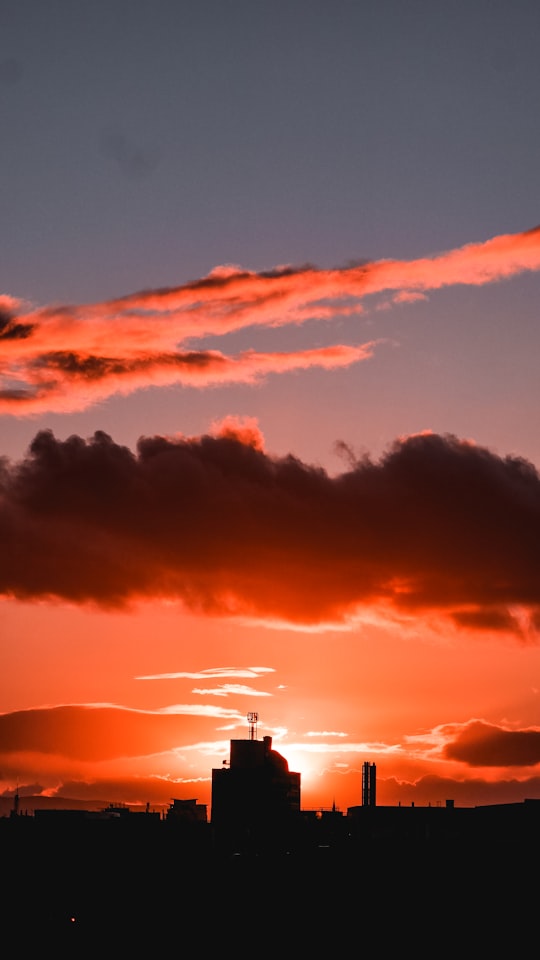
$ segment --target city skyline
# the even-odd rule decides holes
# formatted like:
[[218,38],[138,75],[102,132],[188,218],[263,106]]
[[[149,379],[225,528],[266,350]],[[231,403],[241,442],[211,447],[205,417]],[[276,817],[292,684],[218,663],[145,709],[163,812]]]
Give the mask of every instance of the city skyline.
[[373,9],[348,1],[261,4],[208,0],[180,13],[173,0],[54,5],[22,0],[1,13],[0,90],[3,130],[0,263],[0,639],[0,797],[27,796],[162,806],[176,796],[210,804],[211,773],[228,755],[229,741],[247,736],[247,714],[257,711],[260,731],[302,776],[302,806],[346,809],[361,803],[363,763],[377,766],[377,803],[470,806],[540,799],[539,387],[540,214],[538,205],[537,42],[540,14],[535,2],[404,5],[386,0]]

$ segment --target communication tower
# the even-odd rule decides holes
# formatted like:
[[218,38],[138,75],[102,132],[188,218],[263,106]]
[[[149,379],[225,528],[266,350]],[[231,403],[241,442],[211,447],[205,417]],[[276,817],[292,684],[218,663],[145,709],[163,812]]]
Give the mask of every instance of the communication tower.
[[249,726],[249,740],[257,740],[257,734],[258,712],[248,712],[247,717],[248,722]]

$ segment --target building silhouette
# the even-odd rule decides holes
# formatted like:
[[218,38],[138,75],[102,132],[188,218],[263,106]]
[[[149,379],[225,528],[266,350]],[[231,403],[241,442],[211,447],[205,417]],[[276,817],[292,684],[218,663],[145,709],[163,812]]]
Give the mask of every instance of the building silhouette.
[[166,815],[166,819],[170,821],[189,824],[202,823],[207,823],[207,805],[198,803],[197,799],[180,799],[176,798],[172,800]]
[[540,851],[540,799],[531,798],[514,803],[459,807],[451,799],[431,805],[377,805],[376,764],[367,761],[362,764],[361,805],[348,807],[345,815],[335,807],[306,810],[301,809],[301,773],[290,772],[287,760],[273,748],[271,736],[257,737],[258,713],[248,713],[249,737],[230,741],[230,758],[211,774],[211,814],[209,819],[206,805],[195,799],[173,799],[166,813],[151,812],[149,802],[144,813],[134,812],[125,804],[115,804],[86,810],[80,801],[64,801],[65,805],[22,810],[18,786],[7,815],[0,818],[4,851],[12,844],[18,855],[30,856],[32,852],[46,863],[62,847],[79,853],[81,862],[106,861],[112,843],[124,858],[157,856],[159,850],[169,850],[191,858],[239,854],[288,854],[324,856],[324,850],[354,860],[368,856],[415,852],[415,858],[422,851],[449,858],[484,855],[484,851]]
[[249,739],[230,741],[230,760],[220,768],[212,770],[211,820],[215,842],[218,848],[244,852],[253,852],[265,848],[280,849],[287,846],[298,824],[300,814],[301,784],[301,773],[290,772],[287,760],[272,747],[272,737],[266,736],[261,740],[256,738],[257,713],[248,713]]

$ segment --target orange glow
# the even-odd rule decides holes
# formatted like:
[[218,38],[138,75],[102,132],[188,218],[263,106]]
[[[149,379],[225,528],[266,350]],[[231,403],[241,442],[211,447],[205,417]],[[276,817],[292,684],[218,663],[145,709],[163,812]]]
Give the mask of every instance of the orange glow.
[[[89,803],[104,799],[164,809],[173,797],[195,796],[209,805],[211,770],[228,757],[229,739],[247,737],[246,710],[257,707],[260,719],[258,737],[269,733],[291,769],[302,773],[302,801],[304,808],[330,808],[334,802],[341,810],[360,802],[362,760],[369,759],[377,764],[380,803],[437,803],[451,797],[460,803],[474,804],[489,796],[509,797],[536,791],[537,694],[531,689],[526,709],[521,679],[524,668],[534,675],[538,662],[538,647],[519,648],[503,643],[487,665],[484,645],[470,636],[452,642],[427,636],[396,639],[377,628],[344,634],[286,635],[286,631],[255,630],[231,623],[226,629],[227,643],[243,654],[236,667],[197,668],[201,656],[209,663],[223,663],[223,623],[182,617],[173,609],[153,606],[128,615],[65,610],[64,630],[60,633],[61,610],[8,604],[4,609],[4,633],[10,637],[25,617],[29,630],[24,659],[33,669],[14,670],[18,649],[9,649],[4,669],[13,677],[9,711],[0,717],[0,747],[5,790],[18,783],[38,783],[44,796],[74,796]],[[503,687],[506,702],[521,696],[522,724],[474,722],[479,709],[487,718],[501,715],[501,705],[492,692]],[[67,707],[55,706],[67,681],[80,703]],[[89,703],[114,691],[123,704]],[[505,746],[497,767],[493,749],[498,740]],[[455,717],[455,689],[459,689],[461,716]],[[19,711],[29,698],[41,707]],[[178,636],[190,636],[189,648],[178,644]],[[463,651],[467,645],[467,676],[463,675]],[[320,727],[320,717],[331,718],[332,727]],[[487,735],[469,741],[475,728]],[[84,650],[83,671],[74,672]],[[464,751],[470,741],[472,751],[468,762]],[[104,677],[102,665],[104,657],[110,665]],[[455,720],[441,726],[440,716]],[[523,742],[533,751],[524,756]],[[479,754],[485,741],[486,757]],[[9,795],[2,806],[9,809]]]
[[[42,420],[25,455],[0,462],[0,577],[3,679],[0,743],[2,810],[9,810],[19,784],[22,798],[76,798],[80,803],[119,802],[165,808],[173,797],[194,797],[209,806],[212,770],[228,759],[229,740],[247,736],[246,713],[259,710],[259,736],[270,735],[292,770],[301,773],[304,807],[345,809],[360,802],[362,762],[377,763],[379,803],[481,803],[540,796],[540,730],[538,726],[540,597],[538,560],[540,477],[532,461],[496,452],[478,441],[432,430],[422,421],[393,441],[376,460],[335,437],[347,466],[336,474],[291,450],[280,456],[267,452],[267,437],[273,425],[285,429],[291,411],[283,399],[274,419],[233,412],[219,396],[205,432],[141,435],[134,450],[101,428],[86,439],[75,429],[63,440]],[[150,384],[258,384],[267,373],[332,370],[344,377],[357,362],[374,360],[384,339],[274,351],[243,349],[231,355],[186,344],[188,339],[248,329],[368,315],[367,296],[389,294],[372,308],[422,304],[427,291],[458,284],[479,286],[540,268],[540,229],[409,262],[388,260],[334,271],[280,268],[263,275],[230,267],[178,288],[146,292],[85,307],[27,309],[13,298],[3,298],[2,376],[19,384],[2,392],[6,411],[75,410],[120,391],[126,395]],[[322,394],[313,417],[298,416],[300,425],[315,434],[330,405]]]

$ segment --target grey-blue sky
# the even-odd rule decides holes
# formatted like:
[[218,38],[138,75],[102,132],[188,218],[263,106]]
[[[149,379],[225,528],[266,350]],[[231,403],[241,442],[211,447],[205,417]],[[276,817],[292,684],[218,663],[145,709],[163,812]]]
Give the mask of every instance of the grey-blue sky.
[[537,55],[540,12],[534,0],[453,2],[358,2],[207,0],[198,3],[61,0],[4,0],[0,17],[2,158],[2,284],[12,293],[40,300],[92,300],[148,286],[182,282],[205,273],[217,263],[231,260],[256,269],[309,260],[327,267],[354,257],[413,256],[536,225],[532,205],[540,156],[540,133],[537,121],[540,66]]
[[[537,225],[540,63],[537,55],[540,13],[536,0],[453,2],[426,0],[366,2],[306,0],[202,0],[198,2],[107,0],[5,0],[0,11],[0,112],[3,146],[0,155],[0,291],[40,303],[94,301],[156,286],[185,283],[228,261],[259,271],[285,262],[337,266],[355,258],[418,257]],[[342,342],[385,337],[390,345],[358,370],[284,377],[277,393],[234,385],[197,395],[192,391],[149,391],[67,419],[54,415],[34,421],[2,417],[3,453],[21,454],[40,426],[91,436],[96,426],[133,445],[141,432],[200,431],[223,411],[258,416],[271,449],[332,463],[332,441],[341,438],[376,454],[397,435],[427,428],[470,436],[499,450],[540,459],[535,433],[535,375],[537,276],[491,288],[437,293],[432,302],[340,323]],[[265,350],[336,339],[322,322],[307,330],[255,331],[241,345]],[[307,409],[317,410],[318,435],[304,427]]]
[[[319,0],[202,0],[198,2],[108,0],[5,0],[0,11],[0,117],[3,146],[0,155],[0,291],[37,302],[86,302],[195,279],[221,263],[234,262],[253,270],[309,262],[325,268],[363,258],[418,257],[537,225],[538,208],[540,62],[537,55],[540,9],[534,0],[468,2]],[[531,277],[488,289],[439,292],[429,302],[340,322],[339,339],[344,343],[380,337],[390,344],[369,362],[335,376],[313,371],[281,378],[279,393],[233,385],[208,392],[148,391],[69,418],[53,415],[34,421],[2,417],[3,453],[22,453],[40,426],[91,436],[97,425],[133,446],[140,432],[200,432],[223,411],[258,416],[271,448],[332,464],[332,441],[341,438],[376,454],[397,435],[428,428],[474,437],[504,453],[519,453],[540,461],[540,449],[530,430],[535,419],[534,358],[540,348],[537,330],[538,277]],[[335,332],[315,321],[307,327],[230,337],[236,348],[283,349],[335,341]],[[306,411],[317,409],[318,435],[306,429]]]

